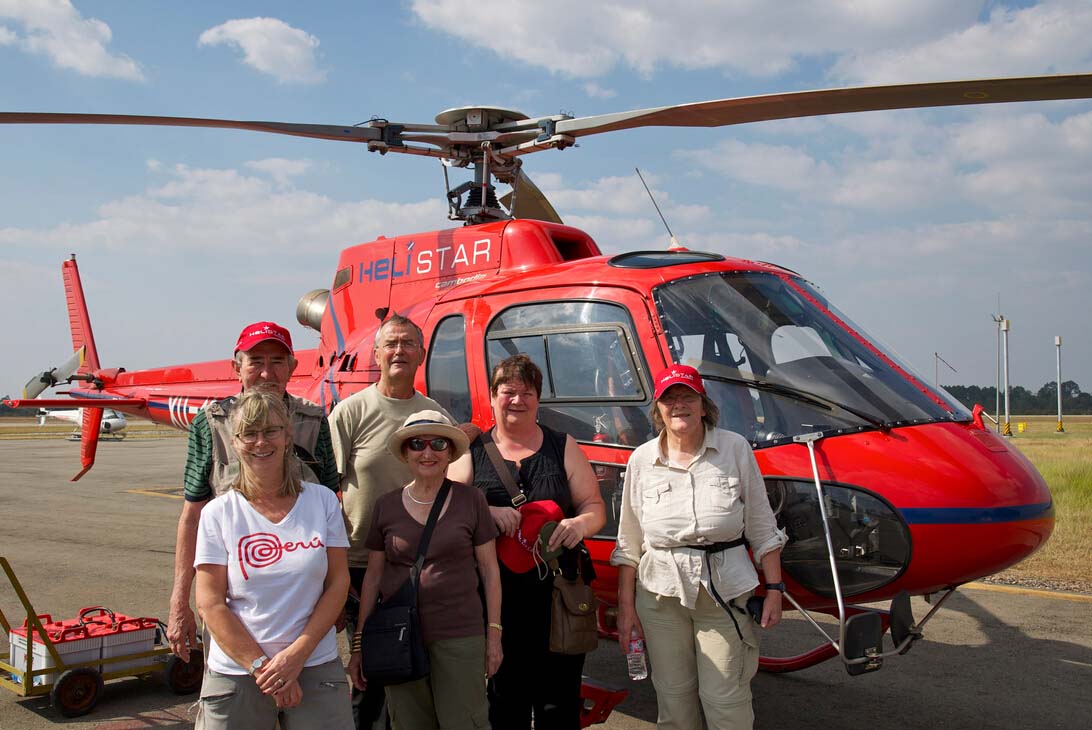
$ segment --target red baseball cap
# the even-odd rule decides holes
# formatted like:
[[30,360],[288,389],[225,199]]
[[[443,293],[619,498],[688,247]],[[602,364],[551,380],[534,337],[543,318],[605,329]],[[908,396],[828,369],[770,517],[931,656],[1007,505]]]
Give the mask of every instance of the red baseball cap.
[[705,390],[701,376],[695,368],[684,365],[673,365],[664,369],[657,374],[654,380],[655,384],[654,399],[659,399],[667,389],[674,385],[679,384],[685,385],[699,394],[705,394]]
[[535,547],[542,529],[548,522],[557,522],[564,519],[564,514],[556,502],[549,500],[524,503],[520,507],[521,521],[515,538],[502,534],[497,538],[496,549],[498,557],[510,571],[517,573],[526,573],[536,567]]
[[257,322],[244,327],[236,343],[234,353],[241,351],[248,351],[260,343],[269,340],[273,340],[284,346],[291,355],[293,351],[290,333],[287,329],[273,322]]

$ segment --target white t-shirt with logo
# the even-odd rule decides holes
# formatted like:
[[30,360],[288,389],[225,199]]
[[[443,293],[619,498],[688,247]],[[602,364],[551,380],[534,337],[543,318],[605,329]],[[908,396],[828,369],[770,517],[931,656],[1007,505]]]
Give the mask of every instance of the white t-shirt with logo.
[[[227,604],[267,655],[272,657],[300,636],[322,594],[327,572],[326,548],[348,548],[348,541],[340,504],[332,491],[321,485],[304,482],[303,489],[289,513],[277,524],[257,512],[237,490],[231,490],[209,502],[201,512],[194,567],[204,564],[228,566]],[[248,673],[222,651],[213,637],[208,655],[208,667],[222,674],[238,675]],[[332,626],[304,665],[315,666],[338,658],[335,630]]]

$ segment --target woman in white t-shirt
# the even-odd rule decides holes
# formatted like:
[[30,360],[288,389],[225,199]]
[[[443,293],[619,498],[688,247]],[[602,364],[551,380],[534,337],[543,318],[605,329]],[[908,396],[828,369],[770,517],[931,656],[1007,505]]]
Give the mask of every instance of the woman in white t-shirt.
[[244,391],[235,404],[233,445],[240,459],[240,477],[231,490],[210,502],[202,509],[195,560],[197,608],[212,636],[201,694],[200,711],[204,730],[244,727],[273,728],[280,717],[282,727],[352,728],[352,716],[346,676],[339,657],[334,626],[348,593],[347,539],[338,498],[325,486],[300,482],[295,464],[285,399],[261,388]]

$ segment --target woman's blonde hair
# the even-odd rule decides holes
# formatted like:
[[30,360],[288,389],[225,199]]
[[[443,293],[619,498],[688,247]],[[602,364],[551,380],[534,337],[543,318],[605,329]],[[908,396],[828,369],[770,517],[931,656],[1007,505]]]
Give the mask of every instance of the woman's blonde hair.
[[[294,496],[301,493],[301,469],[292,446],[292,433],[289,414],[285,398],[279,395],[273,389],[259,386],[245,390],[235,401],[232,420],[233,433],[236,437],[247,430],[260,430],[273,426],[283,426],[289,447],[285,449],[283,477],[279,496]],[[254,495],[255,485],[255,476],[245,461],[239,459],[239,476],[231,486],[249,500]]]

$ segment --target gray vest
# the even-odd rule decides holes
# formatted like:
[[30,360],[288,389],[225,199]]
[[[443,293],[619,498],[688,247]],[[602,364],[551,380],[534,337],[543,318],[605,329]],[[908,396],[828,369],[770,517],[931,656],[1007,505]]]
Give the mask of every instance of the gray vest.
[[[207,421],[210,427],[212,446],[212,464],[209,480],[214,496],[219,496],[229,489],[239,476],[239,466],[238,457],[232,445],[233,434],[231,416],[236,399],[232,396],[209,405],[206,409]],[[312,461],[325,415],[321,407],[304,399],[288,395],[287,400],[295,447],[301,469],[299,476],[304,481],[320,483],[318,476],[306,461]],[[300,448],[306,451],[306,455],[300,455]]]

